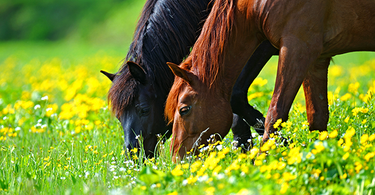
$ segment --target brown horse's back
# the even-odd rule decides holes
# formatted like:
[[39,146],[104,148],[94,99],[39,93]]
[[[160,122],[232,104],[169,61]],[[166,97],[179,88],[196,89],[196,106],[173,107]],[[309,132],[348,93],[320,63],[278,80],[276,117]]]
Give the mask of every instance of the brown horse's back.
[[325,37],[324,42],[324,54],[329,53],[327,54],[334,55],[354,51],[375,51],[375,0],[361,0],[357,1],[347,0],[334,0],[327,21],[325,22],[326,28],[324,32]]
[[261,7],[256,8],[256,14],[259,14],[260,23],[266,38],[270,40],[272,44],[279,48],[283,37],[292,36],[296,36],[305,41],[311,38],[311,34],[321,34],[320,40],[309,40],[312,41],[321,41],[323,45],[322,56],[331,56],[352,51],[375,51],[375,0],[360,0],[356,1],[350,0],[318,0],[312,1],[290,0],[284,0],[268,1],[264,0],[263,3],[257,3]]

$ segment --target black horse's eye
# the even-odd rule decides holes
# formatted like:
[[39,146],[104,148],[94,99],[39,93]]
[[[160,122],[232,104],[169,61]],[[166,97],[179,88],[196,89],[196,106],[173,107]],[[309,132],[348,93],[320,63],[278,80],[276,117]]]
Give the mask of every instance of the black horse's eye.
[[141,116],[145,116],[148,115],[149,111],[150,113],[150,109],[148,108],[144,108],[140,109],[139,113]]
[[146,106],[143,106],[137,105],[135,106],[139,116],[142,117],[146,116],[148,115],[150,111],[150,107]]
[[179,112],[181,116],[183,116],[189,113],[191,109],[191,106],[185,106],[181,108],[180,108]]

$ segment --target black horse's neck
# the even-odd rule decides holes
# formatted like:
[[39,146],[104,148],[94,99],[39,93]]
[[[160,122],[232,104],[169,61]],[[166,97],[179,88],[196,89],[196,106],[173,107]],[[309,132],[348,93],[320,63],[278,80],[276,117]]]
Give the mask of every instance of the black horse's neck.
[[[133,61],[141,65],[146,71],[150,79],[166,93],[168,92],[173,82],[174,76],[166,64],[166,62],[172,62],[178,64],[182,62],[183,58],[187,56],[196,39],[199,35],[204,18],[206,18],[210,10],[211,6],[207,6],[211,0],[191,0],[187,1],[165,0],[148,0],[145,5],[136,29],[133,42],[131,44],[126,59]],[[119,72],[127,71],[124,65]]]
[[134,37],[127,55],[126,60],[118,72],[108,93],[108,98],[112,104],[112,109],[119,117],[124,108],[133,103],[134,98],[138,95],[140,82],[131,75],[127,66],[126,61],[130,60],[135,62],[143,67],[147,74],[147,80],[153,84],[156,93],[165,99],[173,83],[174,76],[165,62],[172,62],[179,64],[189,53],[190,49],[194,44],[196,39],[199,35],[205,19],[211,10],[212,5],[211,0],[152,0],[148,0],[143,9],[142,14],[138,22]]

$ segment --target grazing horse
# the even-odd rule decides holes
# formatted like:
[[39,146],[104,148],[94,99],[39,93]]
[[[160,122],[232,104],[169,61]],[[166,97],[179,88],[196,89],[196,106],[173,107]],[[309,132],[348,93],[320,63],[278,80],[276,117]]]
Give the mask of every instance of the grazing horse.
[[[107,77],[113,81],[112,87],[110,88],[108,98],[112,105],[112,109],[116,116],[120,121],[124,131],[125,147],[129,149],[140,147],[137,137],[139,134],[143,139],[143,147],[147,156],[152,157],[158,140],[157,133],[167,139],[171,133],[171,127],[166,122],[163,114],[165,102],[169,91],[173,83],[174,76],[166,64],[167,60],[178,64],[187,56],[197,37],[203,24],[202,20],[206,18],[212,6],[211,0],[195,0],[185,1],[163,0],[148,0],[143,9],[142,14],[138,22],[133,41],[128,52],[126,59],[131,61],[125,62],[116,75],[102,71]],[[259,50],[258,55],[248,62],[254,66],[259,67],[253,74],[252,78],[245,75],[247,82],[241,82],[238,86],[237,92],[233,99],[238,109],[234,109],[242,113],[246,117],[247,123],[243,121],[242,117],[236,116],[236,123],[233,127],[234,138],[245,144],[247,140],[251,137],[249,126],[247,124],[258,127],[258,132],[262,133],[264,126],[257,121],[264,121],[263,115],[258,111],[248,105],[246,96],[248,87],[275,50],[269,42],[265,42],[263,48]],[[239,102],[245,102],[246,105],[240,105]],[[271,53],[267,56],[263,53]]]
[[173,124],[171,149],[174,155],[184,156],[186,150],[191,150],[199,139],[204,144],[207,137],[212,134],[219,134],[222,138],[227,134],[232,122],[232,112],[230,104],[232,89],[246,62],[262,41],[267,40],[274,46],[280,50],[276,81],[274,91],[265,122],[265,133],[263,137],[263,142],[267,140],[271,134],[277,130],[272,126],[278,119],[287,120],[289,111],[299,87],[303,84],[305,96],[307,117],[310,130],[326,130],[329,116],[327,94],[327,80],[328,68],[331,57],[335,55],[353,51],[375,51],[375,0],[317,0],[313,1],[297,0],[216,0],[214,5],[188,58],[179,66],[172,63],[168,63],[173,72],[177,76],[175,80],[167,100],[165,114]]

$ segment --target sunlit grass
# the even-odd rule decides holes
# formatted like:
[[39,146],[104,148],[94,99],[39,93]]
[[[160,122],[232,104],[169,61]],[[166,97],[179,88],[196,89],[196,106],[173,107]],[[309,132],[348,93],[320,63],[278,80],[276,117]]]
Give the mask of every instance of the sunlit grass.
[[[0,61],[0,151],[0,193],[11,194],[189,194],[372,194],[375,187],[375,146],[374,94],[375,88],[375,61],[370,59],[354,66],[348,66],[335,63],[330,67],[329,78],[329,92],[330,118],[327,132],[309,132],[305,112],[303,96],[297,98],[290,112],[290,120],[277,122],[276,127],[281,129],[278,134],[261,146],[259,136],[254,132],[254,147],[247,154],[232,145],[231,134],[221,141],[212,140],[210,146],[200,146],[201,154],[194,156],[190,154],[178,162],[173,164],[169,149],[170,140],[159,145],[156,159],[142,159],[142,151],[133,150],[126,152],[123,148],[123,132],[116,118],[111,115],[106,100],[106,95],[111,83],[107,78],[99,74],[99,70],[104,69],[112,71],[118,69],[121,58],[100,52],[85,56],[83,60],[79,60],[79,56],[65,58],[58,55],[42,58],[35,56],[21,57],[15,53],[6,57]],[[248,100],[265,114],[272,95],[273,77],[268,78],[266,71],[274,72],[275,62],[271,62],[249,90]],[[289,146],[280,144],[280,137],[288,138]]]

